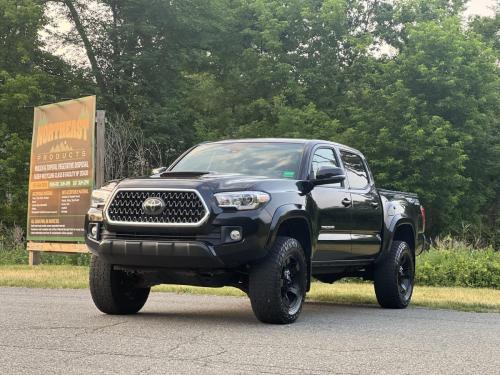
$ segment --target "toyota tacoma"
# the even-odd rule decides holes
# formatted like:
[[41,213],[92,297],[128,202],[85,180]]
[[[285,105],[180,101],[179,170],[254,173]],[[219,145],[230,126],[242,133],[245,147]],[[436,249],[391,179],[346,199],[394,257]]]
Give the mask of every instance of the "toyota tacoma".
[[373,280],[376,297],[382,307],[400,309],[409,306],[414,284],[415,258],[424,248],[425,213],[416,194],[377,189],[364,156],[357,150],[340,144],[317,140],[281,139],[244,139],[203,143],[190,148],[168,167],[155,170],[151,176],[115,181],[93,191],[90,208],[85,221],[86,242],[92,254],[90,273],[90,292],[97,308],[107,314],[133,314],[138,312],[146,302],[152,286],[160,284],[178,284],[211,287],[234,286],[249,296],[255,316],[262,322],[282,324],[294,322],[300,314],[306,294],[313,280],[330,283],[345,277],[360,277],[366,280]]

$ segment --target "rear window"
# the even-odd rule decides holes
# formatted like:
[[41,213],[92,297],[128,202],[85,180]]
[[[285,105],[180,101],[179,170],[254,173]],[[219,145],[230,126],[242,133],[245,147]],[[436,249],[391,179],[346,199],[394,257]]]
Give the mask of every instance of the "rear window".
[[350,152],[345,151],[341,151],[341,156],[346,172],[350,187],[350,188],[355,189],[362,189],[366,188],[369,184],[369,180],[368,173],[364,164],[360,156]]

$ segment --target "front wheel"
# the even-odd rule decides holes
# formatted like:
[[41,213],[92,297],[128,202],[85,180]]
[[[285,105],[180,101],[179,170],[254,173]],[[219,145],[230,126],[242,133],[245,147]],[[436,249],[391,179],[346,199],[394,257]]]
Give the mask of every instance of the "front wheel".
[[253,311],[259,320],[266,323],[285,324],[294,322],[300,314],[305,297],[307,280],[307,269],[305,257],[302,247],[296,239],[282,236],[277,239],[267,258],[262,262],[256,265],[251,269],[249,283],[249,295]]
[[89,275],[89,285],[92,298],[97,308],[101,311],[107,314],[118,315],[135,314],[143,307],[150,293],[150,288],[142,288],[136,287],[136,281],[134,277],[122,271],[114,270],[112,265],[106,262],[101,258],[93,255],[91,261]]
[[413,253],[406,242],[400,241],[394,241],[386,258],[376,265],[374,272],[374,287],[378,303],[385,308],[401,309],[406,308],[409,304],[413,293],[415,269]]

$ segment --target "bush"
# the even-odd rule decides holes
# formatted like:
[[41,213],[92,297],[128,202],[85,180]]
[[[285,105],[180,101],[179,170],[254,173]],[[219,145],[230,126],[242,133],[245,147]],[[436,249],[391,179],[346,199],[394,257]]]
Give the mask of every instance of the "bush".
[[[88,266],[90,262],[90,254],[61,254],[41,253],[41,260],[42,264],[63,265],[67,265]],[[10,249],[0,248],[0,265],[28,264],[28,251],[23,248],[18,248]]]
[[90,262],[90,254],[60,254],[42,253],[41,260],[42,264],[65,265],[85,266],[89,266]]
[[417,285],[442,286],[480,287],[500,289],[500,252],[496,251],[491,247],[476,249],[464,242],[455,240],[449,237],[447,237],[442,240],[436,241],[430,250],[417,257],[416,281]]
[[0,264],[28,264],[28,253],[25,249],[24,232],[20,226],[15,225],[11,227],[7,227],[2,223],[0,223]]
[[[18,226],[7,227],[0,222],[0,265],[28,264],[28,252],[26,249],[26,243],[24,237],[24,232],[22,228]],[[60,254],[42,253],[41,258],[42,264],[69,265],[88,266],[90,262],[90,254]]]
[[20,248],[14,249],[6,249],[0,246],[0,265],[24,264],[28,264],[28,252],[24,249]]

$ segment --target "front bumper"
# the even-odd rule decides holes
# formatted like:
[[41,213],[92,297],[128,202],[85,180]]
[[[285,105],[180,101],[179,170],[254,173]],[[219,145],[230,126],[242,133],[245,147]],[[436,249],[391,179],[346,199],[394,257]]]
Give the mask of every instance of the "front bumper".
[[101,257],[110,263],[122,265],[148,267],[164,267],[187,268],[219,268],[224,267],[224,264],[214,251],[213,247],[204,242],[196,241],[167,241],[106,239],[96,243],[88,243],[92,241],[89,239],[87,243],[93,253]]
[[[267,253],[266,243],[271,218],[265,210],[242,212],[222,212],[215,216],[202,227],[189,230],[176,230],[175,228],[148,230],[146,226],[139,231],[137,227],[133,228],[111,226],[104,222],[95,222],[92,215],[87,215],[85,227],[86,231],[86,243],[92,253],[101,257],[111,264],[142,267],[186,269],[219,269],[236,268],[265,257]],[[243,235],[243,239],[239,241],[232,241],[229,237],[229,232],[234,229],[240,229]],[[91,238],[89,228],[93,225],[98,225],[98,239]]]

